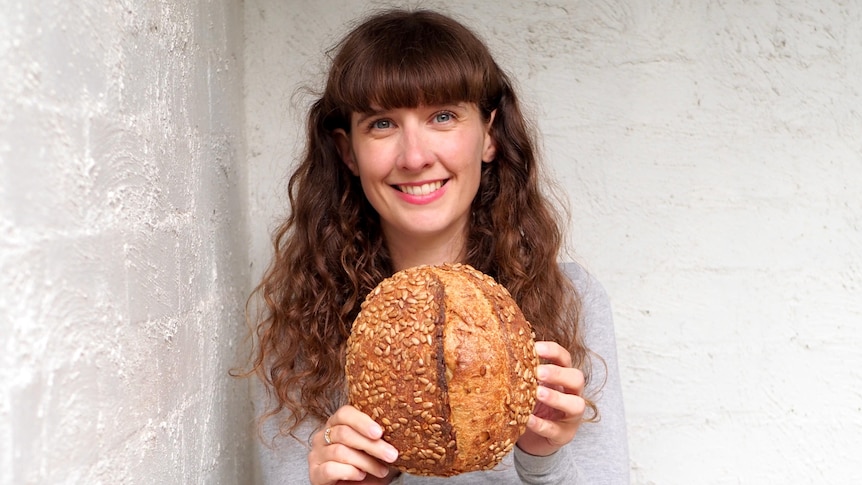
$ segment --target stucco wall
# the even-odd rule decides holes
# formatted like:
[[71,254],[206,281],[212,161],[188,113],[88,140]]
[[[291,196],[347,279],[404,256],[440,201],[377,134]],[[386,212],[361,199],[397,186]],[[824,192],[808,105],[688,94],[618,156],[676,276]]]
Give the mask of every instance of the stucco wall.
[[81,2],[8,0],[0,8],[0,350],[0,484],[197,483],[246,483],[251,472],[248,450],[250,421],[246,384],[226,375],[243,354],[243,306],[248,287],[245,207],[247,198],[242,111],[242,4],[233,0]]
[[[454,13],[480,31],[515,78],[541,129],[548,162],[571,200],[573,219],[570,233],[574,254],[604,282],[614,302],[630,434],[633,482],[639,484],[746,483],[854,483],[862,480],[858,454],[862,432],[862,255],[862,203],[857,186],[862,182],[862,7],[858,1],[702,2],[451,1],[422,2]],[[225,375],[243,356],[242,306],[248,290],[269,260],[268,233],[284,208],[283,177],[301,141],[300,122],[308,98],[296,89],[320,79],[324,51],[342,34],[349,20],[380,4],[348,1],[290,2],[267,0],[78,2],[7,0],[0,16],[0,483],[245,483],[251,475],[246,385]]]
[[[638,484],[811,483],[853,483],[862,481],[858,455],[862,433],[862,234],[862,91],[862,4],[857,1],[726,2],[453,0],[421,2],[454,13],[478,30],[521,84],[521,90],[541,129],[547,160],[570,197],[573,219],[570,233],[574,254],[605,283],[614,304],[630,435],[633,482]],[[298,4],[269,0],[246,1],[246,105],[253,274],[269,261],[268,232],[283,208],[283,177],[302,138],[299,124],[308,99],[298,88],[319,82],[324,52],[344,31],[348,20],[389,2],[318,1]]]

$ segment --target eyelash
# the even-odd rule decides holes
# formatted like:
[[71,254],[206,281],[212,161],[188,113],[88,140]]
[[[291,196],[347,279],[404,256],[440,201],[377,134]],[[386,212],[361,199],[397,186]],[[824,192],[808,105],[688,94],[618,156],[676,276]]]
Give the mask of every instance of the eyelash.
[[[387,119],[376,119],[369,122],[368,127],[369,130],[382,129],[386,129],[391,127],[392,121]],[[434,114],[432,118],[437,121],[440,116],[447,116],[448,118],[444,121],[438,121],[444,123],[456,118],[455,114],[450,111],[441,111]],[[378,126],[379,123],[387,123],[387,126],[383,127]]]
[[391,121],[386,119],[378,119],[370,122],[368,127],[370,128],[368,129],[385,129],[389,127],[389,126],[383,127],[385,128],[377,127],[378,123],[386,123],[391,126]]
[[449,118],[445,121],[450,121],[455,118],[455,116],[453,112],[449,111],[442,111],[435,114],[434,117],[435,120],[441,116],[444,115],[448,117]]

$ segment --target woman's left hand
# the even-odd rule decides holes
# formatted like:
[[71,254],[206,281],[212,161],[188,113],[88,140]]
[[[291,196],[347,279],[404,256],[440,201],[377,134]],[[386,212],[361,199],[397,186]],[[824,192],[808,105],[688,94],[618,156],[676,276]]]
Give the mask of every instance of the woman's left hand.
[[550,363],[539,365],[537,372],[539,386],[537,392],[537,405],[527,424],[527,430],[516,443],[522,451],[532,455],[545,456],[552,454],[573,439],[582,421],[586,405],[582,397],[585,381],[583,373],[578,369],[572,368],[572,357],[566,349],[554,342],[536,342],[536,350],[540,359],[545,359]]

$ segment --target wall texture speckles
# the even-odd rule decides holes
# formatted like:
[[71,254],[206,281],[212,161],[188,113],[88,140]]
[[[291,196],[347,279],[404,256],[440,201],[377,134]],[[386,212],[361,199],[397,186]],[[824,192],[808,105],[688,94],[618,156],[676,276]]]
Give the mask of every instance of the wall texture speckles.
[[0,337],[0,483],[246,483],[252,471],[247,451],[251,433],[246,383],[227,376],[244,354],[243,306],[248,289],[247,193],[242,110],[242,4],[226,1],[160,2],[33,2],[18,0],[5,3],[0,20]]
[[[862,5],[856,1],[730,2],[430,0],[410,3],[445,9],[477,28],[519,84],[524,101],[537,121],[549,167],[572,203],[572,252],[605,283],[614,305],[631,444],[632,477],[635,484],[862,483],[857,448],[862,429],[862,297],[862,207],[858,187],[862,181]],[[242,304],[269,258],[269,232],[284,209],[284,175],[299,147],[306,88],[318,85],[325,53],[353,18],[394,2],[244,0],[77,2],[9,0],[0,17],[0,483],[248,483],[253,475],[247,384],[225,374],[245,356]]]
[[[548,164],[572,203],[572,251],[606,285],[614,305],[630,436],[632,477],[635,484],[818,483],[862,483],[862,469],[854,454],[862,434],[862,349],[862,201],[858,188],[862,181],[862,8],[859,1],[729,2],[436,0],[406,3],[443,9],[466,21],[486,38],[503,66],[516,77],[529,110],[537,119]],[[268,226],[283,208],[283,175],[302,138],[300,122],[308,99],[299,87],[319,85],[326,51],[356,17],[374,9],[404,2],[329,0],[296,7],[285,1],[246,1],[246,104],[248,125],[250,212],[254,215],[252,259],[256,269],[268,260]]]

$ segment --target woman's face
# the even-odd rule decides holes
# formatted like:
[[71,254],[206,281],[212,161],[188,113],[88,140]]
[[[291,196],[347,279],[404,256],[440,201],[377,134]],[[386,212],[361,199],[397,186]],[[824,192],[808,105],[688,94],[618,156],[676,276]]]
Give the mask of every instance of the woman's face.
[[436,240],[463,240],[469,220],[471,204],[478,190],[482,163],[493,160],[495,153],[495,144],[489,132],[493,116],[485,122],[474,103],[457,103],[445,105],[383,110],[368,113],[352,113],[350,134],[338,129],[336,137],[342,159],[353,173],[359,177],[366,197],[380,215],[382,228],[389,244],[421,244]]

